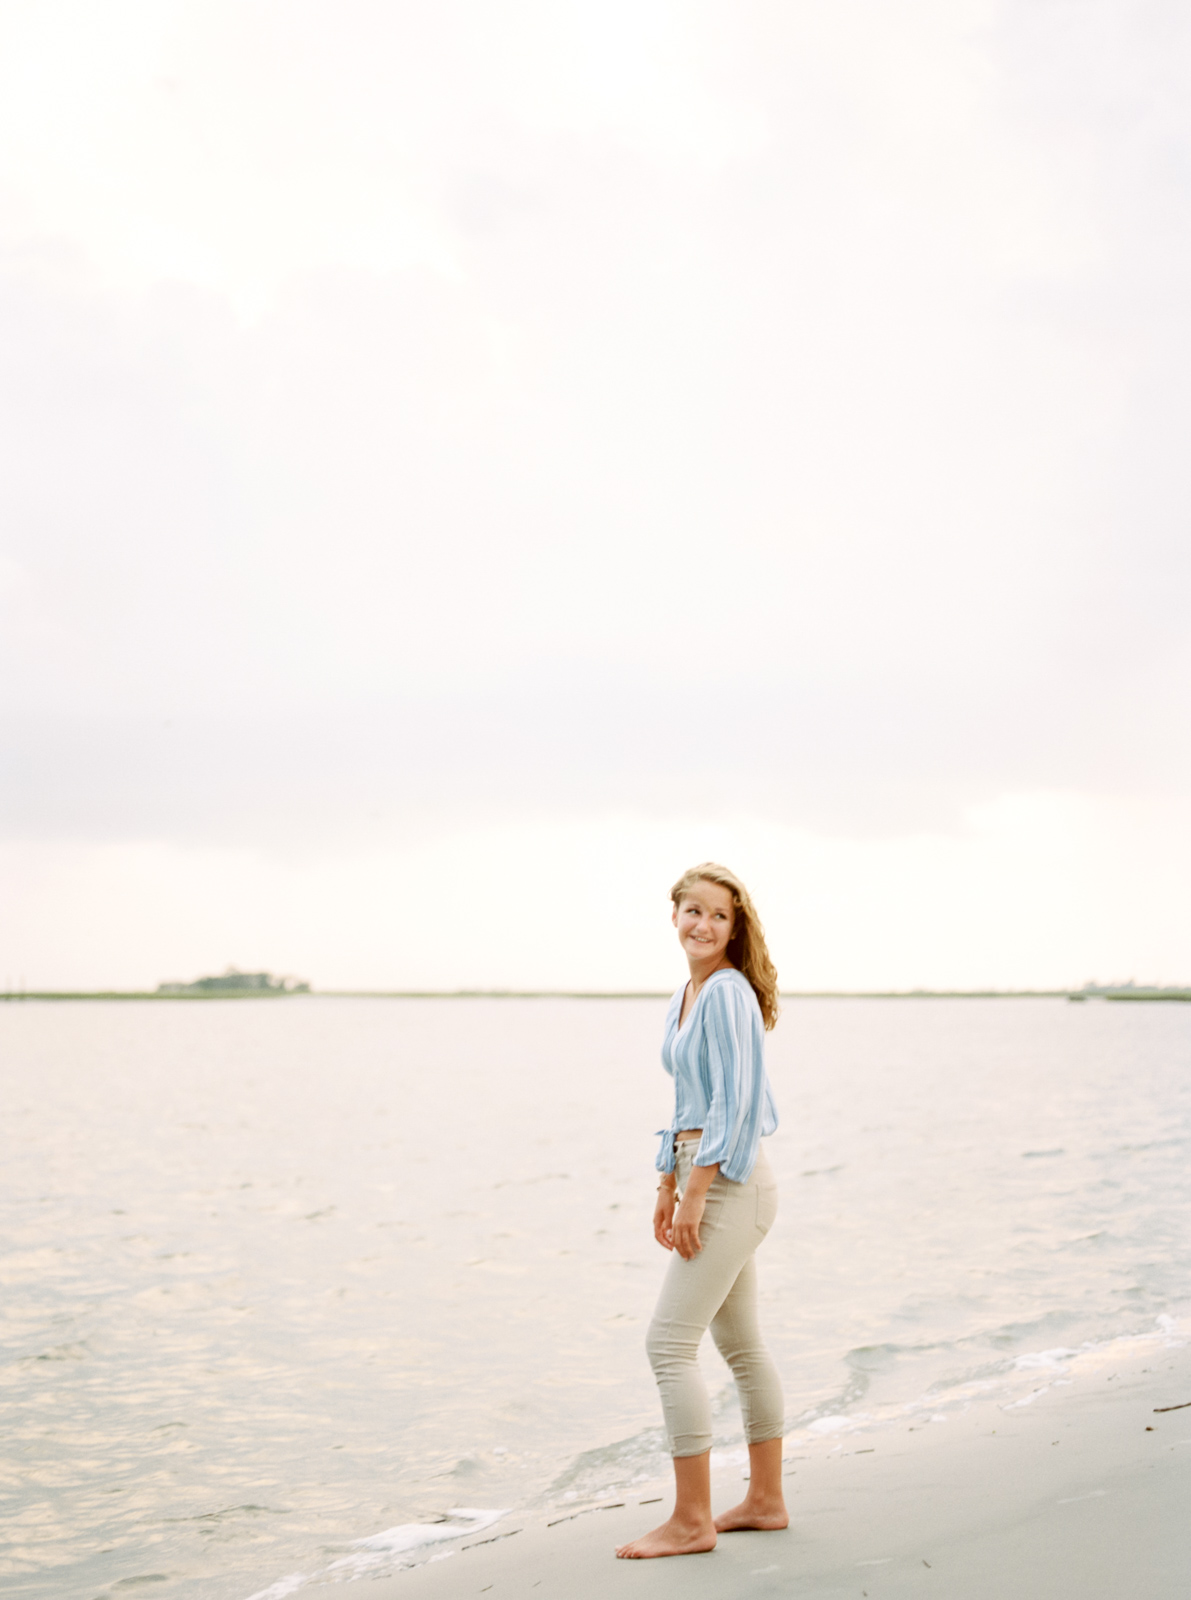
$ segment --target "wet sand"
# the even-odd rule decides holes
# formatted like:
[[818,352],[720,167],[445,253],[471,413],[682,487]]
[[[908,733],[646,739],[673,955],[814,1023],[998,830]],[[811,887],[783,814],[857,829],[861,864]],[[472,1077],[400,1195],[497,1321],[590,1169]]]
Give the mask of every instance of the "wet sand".
[[[804,1595],[859,1600],[1007,1600],[1174,1600],[1191,1589],[1191,1409],[1157,1411],[1191,1401],[1191,1351],[1153,1341],[1124,1356],[1118,1347],[1078,1359],[1063,1383],[1040,1374],[1037,1395],[1025,1405],[982,1399],[934,1424],[921,1415],[837,1438],[788,1441],[786,1482],[792,1522],[784,1533],[729,1534],[707,1555],[640,1562],[616,1561],[612,1548],[662,1521],[671,1503],[666,1484],[547,1513],[512,1515],[444,1557],[368,1586],[369,1600],[421,1600],[478,1595],[594,1600],[625,1594],[716,1600]],[[724,1508],[741,1497],[741,1467],[716,1473],[715,1505]]]

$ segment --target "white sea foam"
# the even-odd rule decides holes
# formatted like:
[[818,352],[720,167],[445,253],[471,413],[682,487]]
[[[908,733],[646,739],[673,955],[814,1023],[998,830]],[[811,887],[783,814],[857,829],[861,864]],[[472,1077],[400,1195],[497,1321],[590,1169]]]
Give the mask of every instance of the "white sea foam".
[[273,1584],[249,1597],[249,1600],[283,1600],[296,1592],[312,1580],[307,1574],[295,1573],[277,1581]]
[[1024,1354],[1014,1361],[1014,1370],[1022,1371],[1043,1368],[1053,1368],[1064,1371],[1069,1360],[1080,1353],[1075,1349],[1066,1347],[1059,1347],[1054,1349]]
[[1032,1404],[1043,1394],[1048,1393],[1051,1385],[1046,1385],[1025,1396],[1007,1404],[1000,1409],[1007,1411],[1026,1407]]
[[328,1573],[347,1574],[353,1577],[375,1574],[383,1570],[396,1570],[417,1563],[407,1558],[431,1546],[483,1531],[507,1515],[507,1509],[453,1508],[440,1522],[403,1524],[353,1542],[359,1553],[340,1558],[326,1569]]
[[332,1577],[336,1581],[378,1576],[420,1564],[422,1560],[442,1559],[455,1552],[445,1551],[423,1556],[435,1545],[482,1532],[508,1514],[506,1509],[453,1508],[436,1522],[403,1524],[352,1542],[357,1552],[336,1560],[320,1572],[312,1574],[295,1573],[254,1594],[248,1600],[284,1600],[308,1584]]
[[827,1435],[854,1426],[854,1419],[843,1415],[833,1415],[817,1419],[808,1425],[807,1432],[818,1435]]

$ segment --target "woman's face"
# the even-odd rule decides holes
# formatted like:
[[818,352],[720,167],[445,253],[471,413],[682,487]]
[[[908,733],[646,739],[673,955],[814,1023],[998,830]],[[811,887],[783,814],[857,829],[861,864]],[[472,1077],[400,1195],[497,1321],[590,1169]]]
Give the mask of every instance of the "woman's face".
[[680,942],[689,959],[704,964],[713,964],[724,956],[734,928],[735,914],[731,891],[719,884],[699,879],[686,892],[673,912],[672,921],[677,929]]

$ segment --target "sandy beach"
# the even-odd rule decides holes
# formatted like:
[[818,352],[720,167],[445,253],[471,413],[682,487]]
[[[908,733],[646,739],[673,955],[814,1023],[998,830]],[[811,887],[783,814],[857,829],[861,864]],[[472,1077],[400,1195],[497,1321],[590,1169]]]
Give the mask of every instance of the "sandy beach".
[[[786,1477],[792,1522],[784,1533],[726,1535],[709,1555],[650,1562],[618,1562],[612,1547],[655,1524],[670,1508],[664,1484],[566,1511],[510,1517],[426,1564],[369,1586],[374,1600],[414,1600],[482,1594],[567,1599],[620,1595],[710,1597],[807,1595],[877,1600],[936,1595],[951,1600],[1077,1600],[1171,1600],[1187,1592],[1191,1564],[1191,1350],[1150,1340],[1105,1347],[1072,1360],[1064,1378],[1042,1375],[1035,1393],[1011,1404],[986,1397],[934,1424],[923,1415],[838,1437],[790,1439]],[[727,1507],[740,1491],[741,1468],[717,1473],[715,1503]]]

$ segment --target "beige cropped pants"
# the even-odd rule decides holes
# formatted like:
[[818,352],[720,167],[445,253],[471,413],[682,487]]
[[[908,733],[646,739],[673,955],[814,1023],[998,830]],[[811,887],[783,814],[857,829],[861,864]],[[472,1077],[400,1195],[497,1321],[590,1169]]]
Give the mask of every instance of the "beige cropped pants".
[[[671,1455],[684,1457],[701,1454],[712,1447],[710,1400],[698,1364],[698,1347],[709,1326],[718,1349],[735,1376],[747,1442],[752,1445],[783,1436],[784,1402],[778,1373],[762,1341],[758,1325],[755,1252],[774,1221],[777,1207],[776,1184],[763,1151],[746,1183],[734,1183],[717,1174],[709,1188],[700,1229],[701,1250],[688,1262],[673,1252],[647,1339],[647,1350],[660,1392]],[[685,1189],[698,1141],[677,1145],[676,1174],[680,1193]]]

